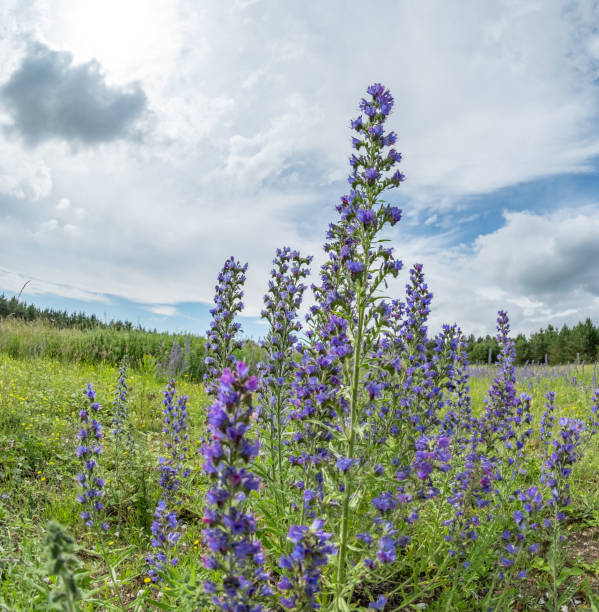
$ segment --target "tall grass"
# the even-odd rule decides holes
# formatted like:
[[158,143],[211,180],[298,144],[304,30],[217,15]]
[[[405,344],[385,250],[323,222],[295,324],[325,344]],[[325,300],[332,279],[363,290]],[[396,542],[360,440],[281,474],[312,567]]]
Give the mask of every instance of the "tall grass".
[[[87,330],[60,328],[42,320],[27,322],[10,317],[0,320],[0,351],[14,358],[48,357],[66,363],[77,363],[118,365],[125,356],[133,368],[155,369],[159,378],[165,379],[174,376],[186,375],[192,380],[201,381],[205,370],[204,360],[206,356],[205,339],[197,335],[162,333],[135,329],[131,330],[119,330],[112,328],[99,328]],[[262,352],[257,344],[246,340],[238,355],[252,365],[261,360]]]

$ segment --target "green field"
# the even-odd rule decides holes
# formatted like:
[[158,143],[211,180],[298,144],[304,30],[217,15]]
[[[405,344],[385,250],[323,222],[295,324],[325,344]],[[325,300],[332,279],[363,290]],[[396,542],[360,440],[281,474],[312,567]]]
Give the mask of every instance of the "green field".
[[[118,368],[99,365],[67,364],[51,359],[16,359],[0,354],[0,446],[2,453],[0,472],[0,569],[1,575],[0,604],[7,610],[45,609],[44,602],[33,608],[31,602],[40,586],[49,585],[43,570],[42,547],[46,524],[51,520],[59,521],[75,536],[82,547],[81,556],[92,575],[91,584],[101,589],[95,594],[98,599],[110,599],[110,591],[103,591],[102,565],[94,553],[84,552],[94,545],[79,517],[80,507],[76,500],[77,486],[74,477],[78,470],[75,452],[76,446],[77,414],[82,405],[83,389],[93,379],[105,414],[110,411]],[[158,381],[155,374],[137,370],[129,377],[131,414],[141,452],[136,461],[136,470],[117,465],[115,448],[107,441],[103,467],[111,495],[107,500],[108,511],[117,526],[107,542],[110,558],[117,561],[126,551],[126,560],[118,567],[119,576],[125,583],[123,589],[128,599],[144,587],[145,567],[143,559],[148,549],[148,534],[154,508],[159,496],[157,482],[157,460],[162,418],[162,393],[164,381]],[[201,385],[188,382],[184,376],[178,383],[179,390],[190,396],[190,415],[194,436],[200,436],[205,397]],[[181,547],[192,549],[198,532],[191,520]],[[109,428],[109,417],[104,414],[105,430]],[[142,599],[139,609],[146,609]]]
[[[78,411],[84,403],[83,389],[90,380],[96,386],[106,433],[109,429],[109,416],[119,369],[109,365],[72,363],[46,358],[14,358],[4,353],[0,357],[0,610],[52,610],[48,601],[58,579],[51,574],[43,544],[49,521],[59,521],[73,535],[79,546],[77,555],[82,567],[81,582],[89,602],[82,609],[154,609],[154,605],[173,605],[178,610],[182,590],[148,584],[144,558],[150,548],[149,528],[159,493],[157,482],[157,459],[161,451],[161,401],[165,380],[159,380],[155,371],[130,370],[129,379],[129,407],[139,451],[134,459],[117,452],[109,434],[101,461],[107,484],[106,502],[111,530],[100,546],[80,520],[75,475],[78,469],[75,452]],[[567,593],[567,604],[577,602],[581,609],[596,609],[599,599],[599,454],[596,439],[571,477],[572,503],[567,509],[566,540],[560,574],[560,590]],[[201,575],[199,556],[204,483],[198,454],[190,452],[192,475],[186,482],[180,514],[185,527],[177,549],[181,560],[178,576]],[[534,378],[532,389],[535,424],[543,411],[544,395],[549,387],[556,391],[558,415],[583,417],[588,409],[591,367],[577,369],[577,385],[562,378]],[[550,588],[547,561],[537,558],[512,609],[543,609],[539,603]],[[180,378],[177,390],[189,396],[191,449],[196,448],[203,433],[204,410],[207,399],[200,384]],[[434,610],[439,591],[447,587],[447,578],[440,569],[436,573],[434,553],[430,553],[420,599]],[[473,411],[480,411],[490,379],[478,377],[471,380]],[[534,436],[526,450],[533,466],[538,443]],[[114,569],[119,585],[119,598],[115,592],[105,562]],[[521,388],[531,393],[531,381],[523,381]],[[421,533],[421,547],[426,545],[427,533]],[[454,600],[455,609],[467,609]]]

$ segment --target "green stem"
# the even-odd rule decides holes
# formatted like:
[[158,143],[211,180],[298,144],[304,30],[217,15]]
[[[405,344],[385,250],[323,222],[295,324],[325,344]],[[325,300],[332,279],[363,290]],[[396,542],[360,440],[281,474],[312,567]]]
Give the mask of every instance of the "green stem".
[[[354,347],[350,413],[350,428],[347,446],[347,458],[353,458],[353,454],[355,439],[355,428],[358,412],[358,401],[359,391],[361,350],[365,310],[365,305],[359,300],[362,296],[358,295],[358,324]],[[344,483],[345,487],[342,512],[341,538],[338,557],[336,590],[337,610],[341,610],[339,602],[345,581],[347,545],[349,520],[349,504],[352,492],[352,472],[351,467],[345,474]]]
[[282,430],[281,432],[282,426],[282,409],[281,400],[282,399],[278,398],[277,405],[277,448],[278,470],[279,480],[282,485]]
[[[281,427],[282,400],[281,387],[277,385],[276,396],[275,419],[274,429],[277,431],[271,430],[271,462],[273,466],[273,483],[275,483],[277,479],[277,473],[280,482],[282,475],[282,466],[281,443],[282,438]],[[273,447],[276,444],[277,448],[276,458]],[[282,373],[278,373],[280,378],[281,374]]]
[[101,544],[101,552],[102,558],[107,569],[116,594],[120,605],[121,610],[126,611],[126,607],[123,601],[121,594],[120,588],[115,578],[116,574],[111,565],[108,558],[108,552],[103,542]]
[[274,449],[275,425],[271,419],[270,426],[270,434],[268,437],[268,443],[270,459],[269,471],[269,475],[271,483],[274,487],[276,479],[276,466],[274,458]]
[[558,609],[557,575],[557,564],[556,562],[557,550],[559,539],[559,526],[557,518],[558,512],[557,500],[554,505],[555,509],[554,510],[553,535],[553,539],[551,553],[551,562],[552,584],[553,606],[554,611]]

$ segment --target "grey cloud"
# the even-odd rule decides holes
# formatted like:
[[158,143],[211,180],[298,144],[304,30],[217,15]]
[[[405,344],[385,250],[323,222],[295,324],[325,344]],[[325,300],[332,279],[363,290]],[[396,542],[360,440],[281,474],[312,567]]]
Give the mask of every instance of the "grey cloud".
[[590,295],[599,296],[599,283],[596,272],[596,267],[599,260],[599,244],[597,237],[599,230],[599,216],[594,206],[587,209],[572,209],[559,211],[549,215],[541,215],[524,212],[506,214],[507,224],[492,234],[480,237],[477,241],[477,259],[490,278],[505,290],[517,291],[524,295],[543,301],[560,298],[572,291],[582,291]]
[[[597,274],[597,266],[599,262],[599,243],[596,236],[569,244],[556,245],[556,257],[552,260],[546,260],[540,259],[536,262],[531,262],[521,270],[519,281],[519,289],[523,290],[527,289],[534,295],[546,296],[558,292],[581,290],[599,297],[599,278]],[[575,235],[572,240],[576,241]]]
[[133,126],[147,107],[147,98],[139,83],[133,83],[123,87],[112,87],[107,85],[99,63],[94,60],[84,64],[74,65],[71,53],[55,51],[40,43],[30,43],[24,61],[0,89],[0,99],[11,113],[13,121],[12,129],[19,133],[28,144],[35,145],[43,141],[55,138],[87,144],[93,144],[134,137]]

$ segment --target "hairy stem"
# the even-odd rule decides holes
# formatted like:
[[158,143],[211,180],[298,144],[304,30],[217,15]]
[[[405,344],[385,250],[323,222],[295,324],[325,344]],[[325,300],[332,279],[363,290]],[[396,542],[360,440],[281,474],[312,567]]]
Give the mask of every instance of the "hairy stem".
[[[350,413],[350,429],[347,444],[347,458],[353,458],[356,424],[358,412],[361,348],[364,323],[365,306],[360,299],[358,309],[358,323],[354,347]],[[344,483],[345,487],[342,511],[341,535],[338,558],[336,591],[337,609],[341,610],[339,601],[345,580],[346,566],[346,560],[349,519],[349,504],[353,487],[351,467],[345,474]]]

